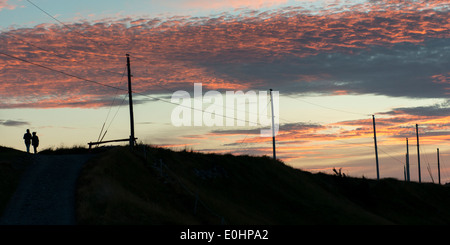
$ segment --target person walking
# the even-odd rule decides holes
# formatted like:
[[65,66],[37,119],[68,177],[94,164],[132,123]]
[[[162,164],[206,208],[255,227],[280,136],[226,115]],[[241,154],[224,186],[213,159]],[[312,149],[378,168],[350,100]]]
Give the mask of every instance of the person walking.
[[26,147],[27,151],[28,154],[30,151],[30,147],[32,136],[30,133],[29,129],[27,129],[26,132],[23,137]]
[[34,154],[38,153],[37,152],[37,148],[39,145],[39,138],[36,134],[36,132],[31,133],[33,134],[32,137],[32,143],[34,150]]

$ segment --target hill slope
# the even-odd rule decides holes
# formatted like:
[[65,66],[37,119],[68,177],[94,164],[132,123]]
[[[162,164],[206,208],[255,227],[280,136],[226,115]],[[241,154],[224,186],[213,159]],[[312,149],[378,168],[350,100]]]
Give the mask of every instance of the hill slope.
[[0,210],[0,218],[10,199],[17,187],[20,181],[21,176],[27,167],[31,164],[32,160],[31,155],[21,151],[6,147],[0,146]]
[[383,179],[379,181],[321,174],[314,174],[295,169],[266,157],[259,157],[205,154],[184,151],[176,152],[166,149],[140,146],[134,153],[126,147],[120,147],[101,154],[85,166],[78,181],[77,200],[77,215],[79,224],[250,224],[288,225],[309,224],[450,224],[450,188],[433,184],[408,183],[391,179]]
[[19,183],[0,219],[0,225],[71,225],[75,224],[75,217],[74,196],[78,174],[84,163],[93,155],[90,154],[58,155],[32,154],[33,162],[22,175]]

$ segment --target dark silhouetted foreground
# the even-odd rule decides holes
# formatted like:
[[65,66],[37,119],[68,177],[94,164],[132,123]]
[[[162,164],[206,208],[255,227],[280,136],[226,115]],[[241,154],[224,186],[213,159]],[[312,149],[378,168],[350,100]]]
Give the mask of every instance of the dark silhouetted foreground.
[[33,156],[34,160],[22,176],[21,181],[15,193],[6,208],[0,220],[0,224],[7,225],[66,225],[75,224],[75,214],[74,209],[76,182],[79,172],[84,163],[90,158],[90,155],[44,155],[40,154]]

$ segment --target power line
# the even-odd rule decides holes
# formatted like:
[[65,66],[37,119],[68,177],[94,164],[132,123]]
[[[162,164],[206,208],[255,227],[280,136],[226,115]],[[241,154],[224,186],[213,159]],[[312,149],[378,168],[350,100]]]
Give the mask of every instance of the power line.
[[[247,133],[243,140],[239,143],[240,145],[244,144],[244,142],[246,139],[250,134],[249,132],[248,135]],[[265,108],[266,112],[267,110],[267,108],[270,102],[269,100]]]
[[[323,106],[313,103],[307,101],[301,100],[301,101],[318,106],[328,109],[347,113],[369,116],[373,114],[368,114],[358,113],[341,110]],[[332,140],[335,141],[337,141],[348,144],[357,145],[365,147],[372,148],[372,146],[368,146],[369,143],[364,143],[348,142],[336,139]],[[395,157],[394,157],[385,151],[381,149],[380,150],[391,158],[401,163],[401,164],[405,164],[402,161]],[[243,144],[246,139],[250,133],[249,132],[239,144]],[[163,86],[159,85],[157,85],[157,86],[162,88],[167,91],[171,91],[172,92],[171,90]],[[281,120],[286,121],[292,123],[296,123],[291,121],[279,117],[280,119]],[[298,98],[293,98],[296,99]]]
[[391,155],[385,151],[381,148],[378,148],[378,149],[387,155],[391,158],[397,161],[403,165],[405,165],[405,163],[397,158]]
[[[30,0],[27,0],[28,2],[45,14],[62,25],[73,31],[74,31],[87,38],[89,38],[82,33],[67,25],[52,15],[47,11],[37,5]],[[321,105],[304,100],[294,97],[290,97],[297,100],[313,105],[327,109],[336,111],[358,115],[370,116],[372,114],[367,114],[354,112],[338,109],[326,106]],[[163,88],[167,91],[167,89],[160,85],[156,84],[153,85]],[[136,58],[141,60],[145,60],[143,58],[135,57]]]
[[[372,142],[362,143],[353,142],[349,142],[337,139],[333,139],[333,141],[337,141],[342,143],[354,145],[358,145],[362,147],[366,147],[371,149],[374,147],[368,144],[372,144]],[[338,138],[338,136],[335,137]]]
[[[78,33],[84,37],[89,38],[82,33],[68,25],[67,25],[52,15],[47,11],[37,5],[30,0],[26,0],[39,10],[57,22],[69,29],[73,31]],[[321,105],[304,100],[294,97],[290,97],[303,102],[306,103],[320,107],[331,110],[358,115],[370,116],[372,114],[367,114],[354,112],[338,109],[326,106]],[[157,86],[165,89],[167,89],[161,86],[162,85],[155,84]],[[145,59],[137,57],[136,58],[143,60]],[[95,42],[97,41],[93,40],[91,40]]]
[[334,108],[326,106],[325,106],[311,102],[297,98],[298,97],[289,96],[289,97],[299,101],[313,105],[324,108],[325,109],[332,110],[340,112],[352,114],[357,115],[371,116],[373,114],[367,114],[355,112],[348,111]]
[[60,21],[56,18],[43,9],[38,6],[29,0],[27,0],[28,2],[41,11],[47,15],[51,18],[53,19],[64,26],[65,26],[70,29],[73,29],[62,22]]
[[116,89],[127,91],[129,90],[121,88],[114,86],[105,84],[95,81],[88,79],[62,71],[52,68],[39,64],[11,55],[8,54],[1,51],[0,50],[0,54],[1,54],[10,58],[18,60],[36,66],[55,72],[81,80],[88,82],[95,83],[95,84],[111,88]]
[[9,33],[2,33],[2,34],[16,39],[38,49],[46,52],[51,53],[56,56],[63,59],[80,64],[84,66],[86,66],[100,70],[116,75],[120,75],[122,74],[118,73],[103,69],[98,67],[94,67],[90,65],[83,62],[80,62],[76,60],[72,60],[55,52],[41,47],[31,43],[23,39]]
[[[81,80],[103,86],[119,90],[127,91],[128,90],[114,86],[106,84],[100,83],[96,81],[88,79],[75,75],[49,67],[33,62],[11,55],[1,52],[0,53],[3,55],[13,59],[19,60],[23,62],[27,63],[55,72]],[[294,99],[310,104],[321,107],[327,109],[341,112],[354,114],[359,115],[370,115],[367,114],[352,112],[329,107],[321,105],[307,101],[296,98]],[[154,99],[179,106],[181,105],[163,99],[136,92],[133,92],[140,95],[146,97]],[[203,112],[211,113],[211,114],[224,117],[227,117],[227,116],[209,112],[196,108],[184,106],[185,107],[196,110],[200,110]],[[379,149],[389,156],[399,162],[403,164],[403,162],[393,157],[383,150]],[[30,45],[40,49],[48,52],[52,52],[34,45],[30,44]],[[345,142],[351,144],[356,144],[351,142]],[[243,143],[248,135],[247,135],[242,142]],[[239,120],[241,119],[233,118],[232,119]],[[246,123],[250,121],[244,120]],[[63,57],[56,54],[59,57]],[[284,118],[283,120],[287,121]],[[61,23],[63,22],[57,21]],[[163,86],[157,85],[161,87]]]
[[[107,120],[108,120],[110,113],[116,99],[117,95],[117,91],[119,91],[120,90],[116,90],[116,95],[114,97],[113,101],[112,101],[106,117],[105,122],[104,122],[98,138],[97,141],[98,142],[102,141],[100,139],[100,138],[102,134],[103,130]],[[102,138],[102,140],[106,133],[111,125],[113,120],[114,120],[117,113],[120,108],[120,107],[125,99],[123,99],[121,104],[117,110],[115,115],[114,116],[105,132],[105,133]],[[125,68],[122,75],[120,82],[122,82],[122,80],[125,74],[125,72],[127,68],[125,66]]]
[[[95,81],[88,79],[75,75],[62,71],[29,61],[12,55],[10,55],[0,51],[0,54],[4,55],[10,58],[18,60],[36,66],[55,72],[68,76],[73,77],[79,79],[83,81],[90,82],[99,85],[118,90],[129,91],[126,89],[121,88],[114,86],[105,84]],[[185,106],[181,104],[174,103],[163,99],[151,96],[137,92],[132,91],[133,93],[149,98],[158,100],[167,103],[179,106],[186,107],[186,108],[200,111],[225,118],[233,119],[239,121],[243,121],[247,123],[251,123],[250,121],[232,117],[227,116],[216,113],[209,112],[204,110],[189,106]],[[102,140],[112,123],[119,109],[117,111],[105,132],[101,138],[100,141]],[[122,105],[123,103],[126,97],[126,95],[122,101]],[[258,123],[257,122],[258,126],[263,126]],[[100,137],[101,136],[101,132],[99,136]],[[248,135],[244,138],[245,141],[245,139]]]
[[[64,23],[57,18],[52,15],[47,11],[40,7],[36,4],[29,0],[27,0],[27,1],[39,10],[57,22],[67,28],[74,32],[75,32],[84,37],[88,39],[93,42],[97,43],[98,45],[103,46],[106,44],[104,43],[98,42],[97,40],[93,39],[74,28]],[[142,60],[148,62],[149,60],[136,56],[134,56],[134,58]],[[122,57],[119,55],[111,54],[107,54],[110,56],[118,57]],[[97,55],[98,54],[92,53],[93,54]],[[128,46],[129,48],[129,43]]]
[[[59,20],[48,12],[29,0],[27,0],[27,1],[39,10],[48,16],[62,25],[67,28],[90,40],[91,41],[101,45],[104,45],[104,43],[97,42],[97,41],[85,35],[81,32],[75,29]],[[121,57],[120,55],[108,54],[108,55],[116,57]]]
[[[103,140],[103,139],[108,131],[119,111],[122,106],[128,95],[129,94],[124,94],[124,96],[120,105],[117,109],[116,112],[111,120],[102,137],[100,138],[99,138],[98,142],[104,141]],[[106,121],[105,122],[106,124]],[[102,128],[103,130],[103,127]]]
[[[8,57],[14,59],[36,66],[55,72],[68,76],[79,79],[80,80],[92,83],[102,86],[110,88],[119,90],[128,91],[127,89],[121,88],[114,86],[102,83],[75,75],[62,71],[33,62],[5,53],[1,51],[0,50],[0,54]],[[206,111],[205,110],[189,106],[185,106],[181,104],[174,103],[174,102],[163,99],[156,97],[151,96],[141,93],[133,91],[131,92],[148,98],[149,98],[158,100],[167,103],[199,111],[201,111],[205,113],[209,113],[216,116],[220,116],[224,118],[235,119],[233,120],[242,121],[248,123],[253,123],[248,120],[231,117],[224,115],[219,114],[214,112],[214,113]],[[261,125],[260,124],[256,122],[260,127]]]

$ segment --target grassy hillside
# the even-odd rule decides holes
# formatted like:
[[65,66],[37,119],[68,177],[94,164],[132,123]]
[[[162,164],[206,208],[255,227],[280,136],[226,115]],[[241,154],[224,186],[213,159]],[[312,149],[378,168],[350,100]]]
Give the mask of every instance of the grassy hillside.
[[314,174],[289,167],[281,162],[265,157],[259,157],[206,154],[185,151],[177,152],[166,149],[140,146],[132,153],[128,147],[118,147],[100,154],[85,166],[79,179],[77,195],[77,215],[79,224],[250,224],[287,224],[450,224],[450,188],[433,184],[408,183],[392,179],[383,179],[379,181],[346,177],[337,175]]

